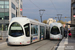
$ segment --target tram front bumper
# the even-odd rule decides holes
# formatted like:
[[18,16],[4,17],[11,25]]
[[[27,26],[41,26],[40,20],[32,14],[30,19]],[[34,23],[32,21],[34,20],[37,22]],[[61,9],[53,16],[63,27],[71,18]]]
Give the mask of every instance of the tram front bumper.
[[59,33],[58,35],[50,35],[50,39],[62,39],[62,37]]

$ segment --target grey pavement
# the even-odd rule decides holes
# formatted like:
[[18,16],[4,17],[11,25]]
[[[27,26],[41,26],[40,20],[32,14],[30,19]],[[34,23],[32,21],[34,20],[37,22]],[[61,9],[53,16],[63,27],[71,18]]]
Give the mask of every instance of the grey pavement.
[[71,37],[72,38],[68,38],[68,43],[69,44],[65,45],[65,50],[75,50],[75,38]]
[[0,38],[0,44],[4,42],[6,42],[7,36],[7,31],[0,31],[0,36],[2,36],[2,41]]
[[0,37],[1,35],[3,39],[6,39],[8,36],[7,31],[0,31]]
[[0,39],[0,44],[7,41],[5,40],[7,39],[2,39],[1,41]]
[[64,50],[66,44],[68,44],[68,38],[65,38],[65,36],[59,44],[60,45],[55,47],[57,47],[57,50]]
[[71,37],[72,38],[69,37],[67,38],[62,38],[64,39],[60,42],[58,47],[57,50],[75,50],[75,38]]

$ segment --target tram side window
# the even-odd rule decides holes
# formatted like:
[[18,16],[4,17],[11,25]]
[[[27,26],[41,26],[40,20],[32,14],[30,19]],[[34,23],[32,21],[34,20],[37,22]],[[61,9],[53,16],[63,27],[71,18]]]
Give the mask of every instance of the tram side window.
[[50,26],[49,28],[49,33],[50,31]]
[[48,35],[49,31],[49,30],[46,26],[46,32]]
[[27,37],[31,36],[30,35],[29,24],[25,24],[27,25],[24,25],[25,32]]
[[38,25],[33,25],[32,23],[31,28],[31,34],[34,35],[38,35]]
[[61,33],[62,36],[62,27],[60,27]]
[[41,26],[40,27],[40,31],[41,35],[44,35],[45,33],[45,27]]
[[44,35],[44,27],[42,27],[42,32]]
[[40,33],[42,36],[42,26],[40,26]]

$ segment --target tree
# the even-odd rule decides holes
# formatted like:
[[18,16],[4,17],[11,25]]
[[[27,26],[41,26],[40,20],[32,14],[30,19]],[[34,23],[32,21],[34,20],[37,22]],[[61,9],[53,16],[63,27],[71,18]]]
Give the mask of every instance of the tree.
[[43,23],[47,24],[47,20],[43,20]]
[[64,22],[61,20],[56,22],[59,22],[57,23],[65,24],[67,22]]

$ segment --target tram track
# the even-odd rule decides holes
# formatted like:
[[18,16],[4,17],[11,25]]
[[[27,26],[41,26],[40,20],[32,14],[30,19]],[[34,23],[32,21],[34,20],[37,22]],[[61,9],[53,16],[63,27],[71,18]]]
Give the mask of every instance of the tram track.
[[53,50],[55,45],[56,47],[57,45],[59,42],[60,41],[54,41],[46,40],[42,40],[42,41],[34,43],[35,44],[31,44],[26,46],[9,46],[5,47],[2,49],[0,49],[1,50]]
[[[51,46],[50,44],[49,48],[50,46],[52,47],[47,50],[54,50],[55,48],[56,45],[57,47],[57,45],[60,41],[56,43],[55,44],[55,45]],[[46,42],[46,43],[42,45],[35,49],[36,50],[40,50],[38,49],[48,44],[50,42]],[[49,41],[52,42],[54,41]]]
[[54,45],[51,50],[55,50],[58,45],[60,42],[60,41]]
[[36,50],[37,50],[48,43],[48,42],[44,44],[35,49]]
[[[38,48],[40,48],[48,44],[49,42],[53,43],[55,42],[54,41],[50,41],[46,42],[45,44],[43,44],[33,50],[41,50]],[[53,47],[58,46],[56,45],[60,42],[56,42],[58,43],[55,43],[56,44],[51,46],[50,44],[49,48],[50,46],[52,47],[47,50],[54,50],[55,48]],[[35,42],[34,44],[28,45],[30,46],[36,44]],[[22,46],[21,48],[25,47],[29,47],[27,46]],[[18,50],[20,48],[15,48],[15,50]]]

